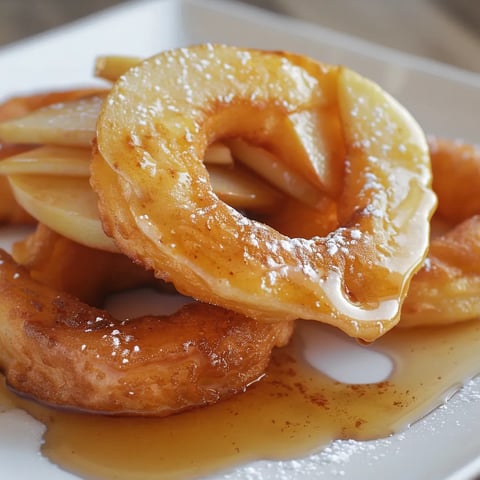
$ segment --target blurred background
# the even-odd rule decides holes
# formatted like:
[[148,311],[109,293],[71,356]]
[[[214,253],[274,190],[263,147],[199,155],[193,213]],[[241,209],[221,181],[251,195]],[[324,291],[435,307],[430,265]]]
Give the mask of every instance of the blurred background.
[[[480,0],[295,0],[243,0],[243,2],[298,18],[353,35],[406,52],[430,58],[475,72],[480,72]],[[7,44],[78,19],[115,5],[131,0],[0,0],[0,46]],[[227,3],[241,0],[219,0]]]

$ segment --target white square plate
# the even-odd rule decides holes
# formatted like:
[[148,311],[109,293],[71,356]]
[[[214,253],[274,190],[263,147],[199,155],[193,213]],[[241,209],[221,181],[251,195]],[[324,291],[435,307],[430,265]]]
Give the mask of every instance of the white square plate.
[[[209,41],[246,46],[288,50],[310,55],[329,63],[345,64],[375,80],[408,107],[427,132],[477,142],[480,137],[480,76],[432,62],[409,56],[341,34],[238,4],[222,1],[166,0],[162,1],[133,2],[0,50],[0,63],[2,74],[0,85],[0,99],[14,94],[87,84],[92,85],[91,72],[94,58],[100,54],[122,54],[146,56],[168,48]],[[471,479],[480,469],[480,381],[473,381],[442,407],[404,432],[387,439],[368,442],[337,441],[324,451],[301,460],[278,462],[260,462],[212,477],[216,479],[294,479],[313,478],[374,479]],[[37,453],[43,427],[29,420],[21,412],[0,414],[0,459],[2,478],[50,480],[77,478],[54,467]],[[6,233],[1,231],[0,240],[6,240]]]

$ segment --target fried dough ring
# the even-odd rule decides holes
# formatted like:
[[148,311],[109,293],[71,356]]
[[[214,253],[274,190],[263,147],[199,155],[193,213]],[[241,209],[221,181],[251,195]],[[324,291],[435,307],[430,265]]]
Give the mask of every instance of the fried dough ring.
[[[168,286],[154,277],[152,273],[135,264],[124,255],[95,249],[87,247],[66,238],[40,223],[32,234],[25,239],[14,244],[12,251],[12,256],[17,263],[27,269],[33,279],[54,289],[73,295],[89,305],[100,306],[106,296],[116,292],[134,288],[149,287],[166,290]],[[171,287],[167,290],[173,291]]]
[[[372,341],[397,323],[401,304],[412,276],[424,260],[428,243],[428,221],[434,205],[427,145],[421,130],[404,109],[376,86],[345,68],[322,65],[306,57],[212,45],[163,52],[127,72],[114,85],[103,106],[97,125],[98,150],[92,164],[92,185],[98,195],[103,226],[122,252],[173,283],[179,291],[262,320],[313,319],[336,325],[352,336]],[[301,158],[299,152],[309,152],[311,138],[292,127],[294,115],[311,122],[324,108],[332,113],[332,122],[340,123],[347,156],[342,193],[338,201],[341,226],[326,237],[290,238],[261,223],[248,219],[219,200],[213,192],[202,159],[208,144],[223,137],[241,137],[280,152],[281,161]]]
[[429,255],[421,270],[412,279],[411,287],[403,306],[400,326],[440,325],[480,318],[480,147],[464,143],[431,138],[430,145],[433,175],[433,184],[439,200],[437,215],[442,219],[454,224],[450,230],[431,240]]
[[436,214],[448,221],[456,224],[473,216],[480,213],[480,146],[464,142],[459,140],[455,141],[431,137],[429,141],[433,175],[433,187],[439,201]]
[[261,323],[218,307],[198,303],[190,304],[168,317],[143,317],[124,322],[117,321],[105,311],[88,306],[74,297],[32,280],[27,271],[13,262],[7,253],[0,251],[0,365],[10,386],[25,395],[54,406],[118,415],[149,415],[164,416],[195,407],[210,404],[242,391],[261,376],[269,360],[271,348],[286,344],[292,332],[292,323]]

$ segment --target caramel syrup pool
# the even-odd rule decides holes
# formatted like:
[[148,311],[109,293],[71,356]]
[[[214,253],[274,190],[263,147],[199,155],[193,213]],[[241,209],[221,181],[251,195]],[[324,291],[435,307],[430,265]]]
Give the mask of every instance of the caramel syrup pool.
[[[334,380],[310,366],[303,358],[305,336],[301,334],[303,328],[313,328],[305,323],[299,325],[297,334],[289,347],[276,351],[265,377],[243,394],[213,406],[162,419],[148,418],[119,418],[69,413],[49,409],[15,396],[2,384],[0,391],[0,403],[9,407],[21,407],[47,426],[42,453],[55,463],[82,477],[97,479],[178,479],[193,478],[235,467],[256,459],[292,459],[319,450],[335,439],[367,440],[385,437],[406,428],[440,404],[459,384],[480,372],[480,322],[472,322],[447,327],[410,329],[395,329],[371,346],[363,348],[383,353],[393,360],[393,371],[387,380],[369,384],[347,384]],[[315,325],[320,331],[332,336],[333,329]]]

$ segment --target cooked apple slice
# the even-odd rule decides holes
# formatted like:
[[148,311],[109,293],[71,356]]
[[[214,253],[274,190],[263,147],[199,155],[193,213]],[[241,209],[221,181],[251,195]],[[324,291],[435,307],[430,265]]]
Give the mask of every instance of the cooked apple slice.
[[[19,174],[25,173],[32,174],[43,174],[62,175],[85,176],[89,175],[89,163],[91,159],[91,149],[87,148],[49,145],[29,149],[25,151],[0,160],[0,175]],[[230,149],[225,145],[219,142],[216,142],[208,147],[204,159],[205,163],[220,165],[233,165],[233,158]]]
[[[84,176],[64,176],[53,174],[45,174],[58,163],[48,156],[47,165],[42,167],[44,174],[38,175],[39,162],[31,162],[24,171],[28,171],[28,167],[38,168],[34,174],[17,174],[9,176],[10,185],[19,204],[36,219],[58,233],[81,244],[108,251],[116,251],[113,241],[104,234],[97,207],[97,199],[88,182],[88,168]],[[246,209],[263,212],[273,209],[281,201],[282,195],[253,174],[240,167],[229,168],[224,166],[213,165],[209,169],[212,183],[218,196],[235,208]]]
[[343,181],[345,151],[342,136],[342,127],[339,120],[335,106],[327,106],[314,112],[304,112],[291,115],[289,121],[298,138],[302,138],[303,148],[297,147],[298,155],[295,166],[301,174],[331,197],[337,197],[341,192]]
[[204,161],[206,164],[229,165],[233,165],[234,160],[232,154],[230,150],[224,143],[220,142],[215,142],[208,147],[205,153]]
[[81,176],[88,177],[91,157],[91,153],[90,149],[57,146],[43,146],[13,156],[0,161],[0,175],[29,174],[33,174],[63,176]]
[[208,169],[210,179],[214,192],[224,201],[235,208],[251,210],[258,212],[270,211],[278,205],[282,198],[281,194],[260,178],[240,166],[236,166],[232,168],[209,164]]
[[262,177],[275,186],[281,191],[307,205],[315,207],[323,205],[325,194],[314,186],[301,175],[290,168],[279,160],[276,156],[265,149],[257,146],[252,145],[240,139],[234,139],[226,142],[232,153],[234,158],[248,167]]
[[0,104],[0,122],[22,117],[34,111],[46,106],[63,102],[72,101],[76,100],[80,98],[85,98],[97,94],[101,94],[105,93],[105,89],[95,88],[80,88],[82,89],[64,90],[58,90],[49,92],[45,92],[27,95],[14,96],[5,101]]
[[8,143],[39,144],[48,144],[83,147],[89,147],[95,134],[95,127],[97,118],[103,99],[103,95],[94,95],[89,97],[67,102],[54,104],[37,110],[23,117],[0,123],[0,141]]
[[97,207],[97,199],[91,188],[87,177],[68,177],[48,175],[13,175],[9,177],[10,185],[19,204],[36,219],[58,233],[81,244],[91,247],[109,251],[117,251],[116,247],[111,239],[105,235],[102,228]]
[[98,56],[95,62],[95,76],[101,78],[111,81],[115,81],[124,73],[132,67],[141,62],[142,58],[138,57],[124,56]]

